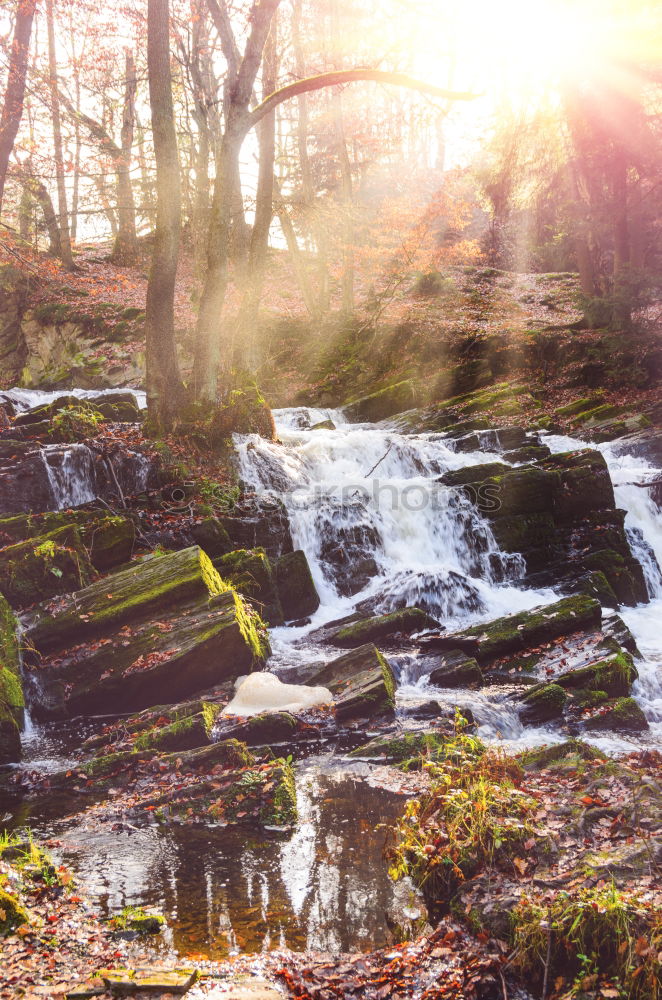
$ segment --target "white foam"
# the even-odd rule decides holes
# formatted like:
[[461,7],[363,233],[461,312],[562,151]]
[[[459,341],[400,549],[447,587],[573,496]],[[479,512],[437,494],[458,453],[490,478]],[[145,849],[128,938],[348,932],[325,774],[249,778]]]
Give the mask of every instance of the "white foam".
[[249,675],[240,683],[232,700],[223,710],[223,715],[252,716],[264,713],[283,712],[298,713],[310,708],[332,703],[333,697],[329,690],[320,686],[309,686],[283,683],[274,674],[266,672],[256,672]]

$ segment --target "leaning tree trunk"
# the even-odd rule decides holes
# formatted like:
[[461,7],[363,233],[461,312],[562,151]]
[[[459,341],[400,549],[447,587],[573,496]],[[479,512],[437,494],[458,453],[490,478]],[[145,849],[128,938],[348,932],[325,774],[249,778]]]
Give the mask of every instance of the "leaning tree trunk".
[[73,270],[74,264],[71,245],[68,214],[61,126],[59,91],[57,77],[56,49],[54,25],[53,0],[46,0],[49,62],[49,79],[54,149],[54,156],[57,184],[61,258],[66,268]]
[[14,31],[5,96],[0,123],[0,212],[1,212],[8,165],[22,116],[29,51],[29,43],[36,6],[36,0],[19,0]]
[[146,316],[146,382],[149,416],[155,431],[170,426],[181,402],[183,393],[174,332],[174,294],[179,251],[181,216],[180,175],[173,106],[169,43],[169,0],[148,0],[148,79],[156,169],[157,211],[154,248],[147,289]]

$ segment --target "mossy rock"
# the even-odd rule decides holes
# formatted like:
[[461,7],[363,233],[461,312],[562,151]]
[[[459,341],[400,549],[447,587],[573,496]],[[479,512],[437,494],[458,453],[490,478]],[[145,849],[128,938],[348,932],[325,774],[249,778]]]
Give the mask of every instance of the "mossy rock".
[[[394,736],[386,735],[377,737],[350,752],[349,756],[376,763],[383,762],[393,764],[407,771],[421,767],[423,759],[434,760],[441,760],[445,758],[450,738],[440,732],[427,730],[429,731],[406,731]],[[482,745],[476,740],[477,753],[482,750]]]
[[519,714],[524,722],[534,724],[545,722],[561,717],[567,700],[567,695],[564,689],[557,684],[536,685],[528,691],[521,697],[522,708]]
[[565,672],[556,678],[555,683],[568,690],[604,691],[611,697],[627,695],[638,675],[631,656],[623,651],[590,665]]
[[272,627],[280,625],[285,621],[272,564],[263,548],[235,550],[212,560],[214,566],[225,581],[231,585],[256,607],[262,619]]
[[461,632],[435,637],[435,647],[448,650],[460,649],[474,656],[480,664],[488,663],[502,656],[522,651],[580,630],[597,628],[601,620],[601,607],[598,601],[583,594],[565,598],[555,603],[515,614],[471,627]]
[[291,553],[286,553],[275,562],[275,575],[281,606],[286,620],[292,620],[309,616],[317,610],[320,604],[320,599],[316,589],[305,552],[301,550],[297,550]]
[[18,636],[18,621],[7,600],[0,594],[0,664],[18,677],[20,673],[21,660]]
[[572,738],[559,743],[525,751],[517,755],[518,762],[527,770],[541,770],[557,764],[566,764],[574,769],[579,761],[608,760],[607,756],[600,750],[576,738]]
[[346,626],[331,635],[329,640],[331,644],[343,648],[351,648],[358,647],[371,642],[379,641],[399,633],[409,634],[426,629],[436,627],[439,623],[425,612],[415,607],[407,607],[391,613],[364,619]]
[[561,484],[554,497],[554,517],[561,522],[584,516],[592,512],[603,510],[613,510],[615,503],[613,488],[606,460],[601,453],[593,450],[557,454],[541,463],[546,470],[558,472]]
[[223,582],[207,556],[197,546],[144,561],[51,604],[43,605],[25,617],[28,646],[34,651],[27,660],[38,658],[39,682],[35,707],[45,716],[60,716],[67,712],[132,711],[153,703],[155,689],[163,701],[179,701],[224,680],[231,680],[262,666],[269,650],[264,624],[233,588]]
[[203,701],[201,711],[170,723],[143,733],[136,740],[134,745],[137,750],[156,749],[164,751],[187,750],[207,745],[211,742],[212,733],[218,716],[220,712],[220,706]]
[[405,380],[348,403],[344,408],[344,416],[351,422],[372,422],[381,420],[415,407],[417,402],[417,395],[415,387],[411,380]]
[[336,718],[340,721],[357,716],[365,716],[384,713],[392,713],[395,702],[395,679],[387,660],[373,644],[367,643],[358,648],[353,649],[328,663],[310,678],[308,682],[326,687],[334,694]]
[[604,730],[614,730],[620,732],[642,732],[648,729],[649,725],[645,715],[641,708],[634,698],[630,697],[616,698],[604,704],[599,713],[582,721],[584,729],[593,731]]
[[597,393],[587,397],[583,397],[562,406],[558,407],[553,411],[555,415],[564,418],[576,417],[578,415],[592,410],[603,403],[604,393]]
[[322,430],[336,430],[336,426],[331,419],[320,421],[310,426],[309,430],[313,431]]
[[611,549],[602,549],[591,553],[582,560],[585,566],[603,573],[620,604],[631,606],[647,601],[648,595],[646,583],[642,568],[637,560],[625,556]]
[[70,525],[26,541],[17,543],[0,550],[0,586],[5,597],[13,606],[22,607],[49,596],[70,593],[87,585],[94,576],[94,571],[77,527]]
[[492,462],[469,466],[458,469],[445,472],[438,481],[450,487],[459,487],[469,484],[482,482],[486,479],[512,471],[509,466],[501,462]]
[[459,650],[451,651],[441,655],[437,664],[430,673],[430,682],[439,687],[453,688],[460,687],[480,687],[484,682],[483,674],[476,660]]
[[166,919],[161,915],[147,912],[141,907],[127,906],[118,914],[111,918],[109,922],[114,930],[122,932],[130,931],[140,935],[152,935],[161,932],[166,924]]
[[532,463],[541,461],[549,457],[551,453],[550,449],[546,446],[538,445],[526,445],[504,453],[504,459],[508,462],[521,464],[524,463]]
[[571,422],[575,427],[582,426],[590,427],[592,425],[597,424],[608,419],[619,415],[622,411],[622,407],[609,404],[602,404],[584,411],[577,415]]
[[38,514],[22,514],[0,520],[0,539],[6,539],[7,543],[25,541],[66,527],[75,526],[79,529],[82,541],[89,552],[92,565],[100,571],[105,571],[128,562],[132,555],[135,539],[135,528],[131,519],[118,516],[111,516],[88,510],[49,511]]
[[4,937],[13,932],[16,928],[29,923],[29,914],[15,896],[0,888],[0,937]]
[[496,516],[491,523],[492,532],[497,543],[502,551],[510,553],[521,553],[525,559],[529,572],[543,568],[549,562],[549,554],[556,539],[556,530],[553,518],[550,513],[532,513],[507,516]]
[[225,555],[235,548],[226,529],[217,517],[206,517],[192,527],[191,535],[195,543],[203,549],[211,559]]

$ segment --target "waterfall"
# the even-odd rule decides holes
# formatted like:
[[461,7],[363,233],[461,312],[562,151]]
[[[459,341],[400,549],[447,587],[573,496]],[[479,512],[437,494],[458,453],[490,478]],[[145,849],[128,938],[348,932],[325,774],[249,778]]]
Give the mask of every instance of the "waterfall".
[[[522,558],[500,552],[488,522],[461,492],[444,487],[436,480],[450,470],[497,459],[492,452],[455,453],[440,434],[405,435],[381,426],[347,424],[339,411],[302,410],[275,411],[280,443],[270,442],[253,435],[237,439],[242,479],[257,491],[277,491],[288,510],[294,544],[306,552],[323,604],[317,620],[331,618],[359,603],[378,613],[415,603],[443,620],[462,619],[468,614],[500,612],[503,606],[530,607],[527,594],[512,585],[523,573]],[[319,417],[332,420],[337,430],[309,430]]]
[[[358,609],[377,614],[410,604],[420,605],[451,629],[551,602],[558,598],[550,589],[523,589],[523,559],[499,551],[488,521],[460,492],[443,488],[438,481],[445,472],[502,459],[496,432],[480,432],[480,452],[456,452],[453,441],[438,433],[402,434],[393,425],[348,424],[339,410],[292,408],[273,412],[280,440],[274,443],[253,435],[236,438],[242,479],[257,492],[277,493],[287,507],[294,544],[306,552],[322,602],[309,627],[274,630],[274,666],[281,671],[327,655],[328,651],[305,644],[308,630]],[[617,502],[627,513],[625,524],[632,549],[643,565],[652,603],[621,612],[639,643],[644,659],[637,664],[640,676],[633,690],[654,729],[662,725],[662,639],[658,623],[662,612],[662,535],[659,512],[648,490],[632,484],[660,475],[647,461],[621,453],[621,446],[600,445],[613,479]],[[440,699],[472,709],[481,735],[531,744],[559,739],[551,728],[523,726],[508,691],[490,688],[478,692],[438,690],[429,683],[429,670],[414,657],[391,657],[401,703]],[[547,435],[545,441],[554,453],[596,446],[559,435]],[[336,430],[312,426],[330,420]]]
[[54,445],[43,447],[41,454],[53,497],[54,509],[59,510],[79,506],[94,500],[96,496],[94,459],[89,448],[83,444],[73,444],[71,445]]

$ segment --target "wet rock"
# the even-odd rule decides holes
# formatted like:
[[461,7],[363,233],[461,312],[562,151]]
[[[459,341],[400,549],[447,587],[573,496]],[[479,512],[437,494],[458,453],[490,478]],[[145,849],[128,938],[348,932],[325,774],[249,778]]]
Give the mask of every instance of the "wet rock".
[[611,696],[621,696],[629,694],[633,682],[637,679],[638,674],[631,657],[627,653],[621,652],[590,665],[562,673],[555,679],[555,683],[567,690],[582,690],[605,692]]
[[312,425],[309,429],[312,430],[330,430],[332,431],[336,429],[336,426],[331,419],[326,420],[320,421]]
[[600,452],[589,450],[557,454],[543,463],[545,469],[559,473],[561,486],[554,494],[554,519],[565,521],[594,511],[613,509],[615,505],[613,488],[605,458]]
[[32,443],[10,440],[0,441],[0,514],[12,514],[27,511],[41,511],[52,509],[55,505],[52,488],[42,451]]
[[20,725],[22,721],[24,704],[20,670],[21,664],[18,637],[18,622],[6,599],[0,593],[0,764],[17,762],[21,758]]
[[598,627],[601,620],[601,608],[598,601],[583,594],[554,603],[471,627],[461,632],[436,635],[422,641],[421,645],[431,648],[445,650],[461,650],[475,657],[481,665],[487,664],[502,656],[518,652],[575,632]]
[[98,973],[107,989],[115,996],[126,996],[138,993],[155,995],[170,994],[183,995],[194,985],[199,975],[198,970],[181,968],[175,969],[132,969],[119,968],[115,969],[101,969]]
[[318,608],[320,604],[320,599],[315,586],[304,550],[297,550],[279,557],[275,565],[275,575],[278,592],[284,616],[286,620],[303,618],[313,614]]
[[409,718],[420,719],[437,718],[445,713],[438,701],[430,700],[417,705],[415,704],[402,706],[399,710],[403,714]]
[[219,519],[215,517],[208,517],[203,519],[191,528],[191,536],[194,543],[198,545],[213,559],[231,552],[235,547],[226,529]]
[[132,711],[153,703],[155,690],[162,701],[175,701],[227,679],[232,679],[262,665],[269,649],[261,623],[234,590],[222,582],[208,557],[197,546],[174,553],[151,557],[71,595],[57,598],[26,616],[26,635],[29,648],[35,650],[29,673],[37,710],[43,715],[111,710]]
[[484,681],[483,675],[477,662],[474,658],[468,656],[460,650],[451,650],[439,657],[438,665],[430,673],[430,682],[437,686],[446,688],[481,686]]
[[236,550],[213,559],[213,564],[224,581],[230,584],[252,604],[266,623],[273,627],[284,624],[284,616],[271,563],[264,549],[257,548],[250,550]]
[[596,714],[582,721],[583,729],[594,731],[603,730],[613,730],[619,732],[643,732],[649,728],[647,719],[638,703],[631,697],[621,697],[610,701],[601,706]]
[[523,721],[530,724],[542,723],[562,716],[567,698],[565,690],[557,684],[547,684],[545,685],[537,685],[526,692],[521,698],[522,707],[520,714]]
[[219,520],[227,532],[232,542],[232,548],[241,548],[245,549],[262,548],[273,561],[285,553],[293,551],[288,514],[282,501],[274,497],[264,497],[244,495],[240,503],[236,504],[231,515],[220,516]]
[[451,470],[445,473],[439,478],[439,482],[450,487],[458,487],[474,483],[479,483],[488,478],[503,474],[511,471],[509,466],[500,462],[492,462],[471,466],[466,466],[455,470]]
[[311,676],[310,681],[327,688],[334,694],[336,717],[340,721],[357,716],[368,716],[385,712],[392,713],[395,699],[395,681],[392,671],[385,658],[372,643],[367,643],[333,660]]
[[415,607],[408,607],[391,613],[357,621],[342,628],[330,636],[330,644],[343,648],[351,648],[361,646],[366,643],[381,640],[402,633],[406,635],[438,626],[438,622],[425,612]]
[[75,525],[69,525],[20,543],[8,546],[0,550],[0,588],[8,601],[15,607],[24,607],[46,597],[71,592],[87,585],[95,574],[78,529]]
[[583,560],[585,566],[603,573],[620,604],[628,606],[634,606],[639,603],[647,601],[648,595],[646,583],[642,567],[637,560],[630,556],[625,556],[611,549],[603,549],[589,553]]
[[412,380],[406,380],[349,403],[344,406],[344,416],[351,422],[373,422],[378,421],[410,409],[416,406],[416,391]]

